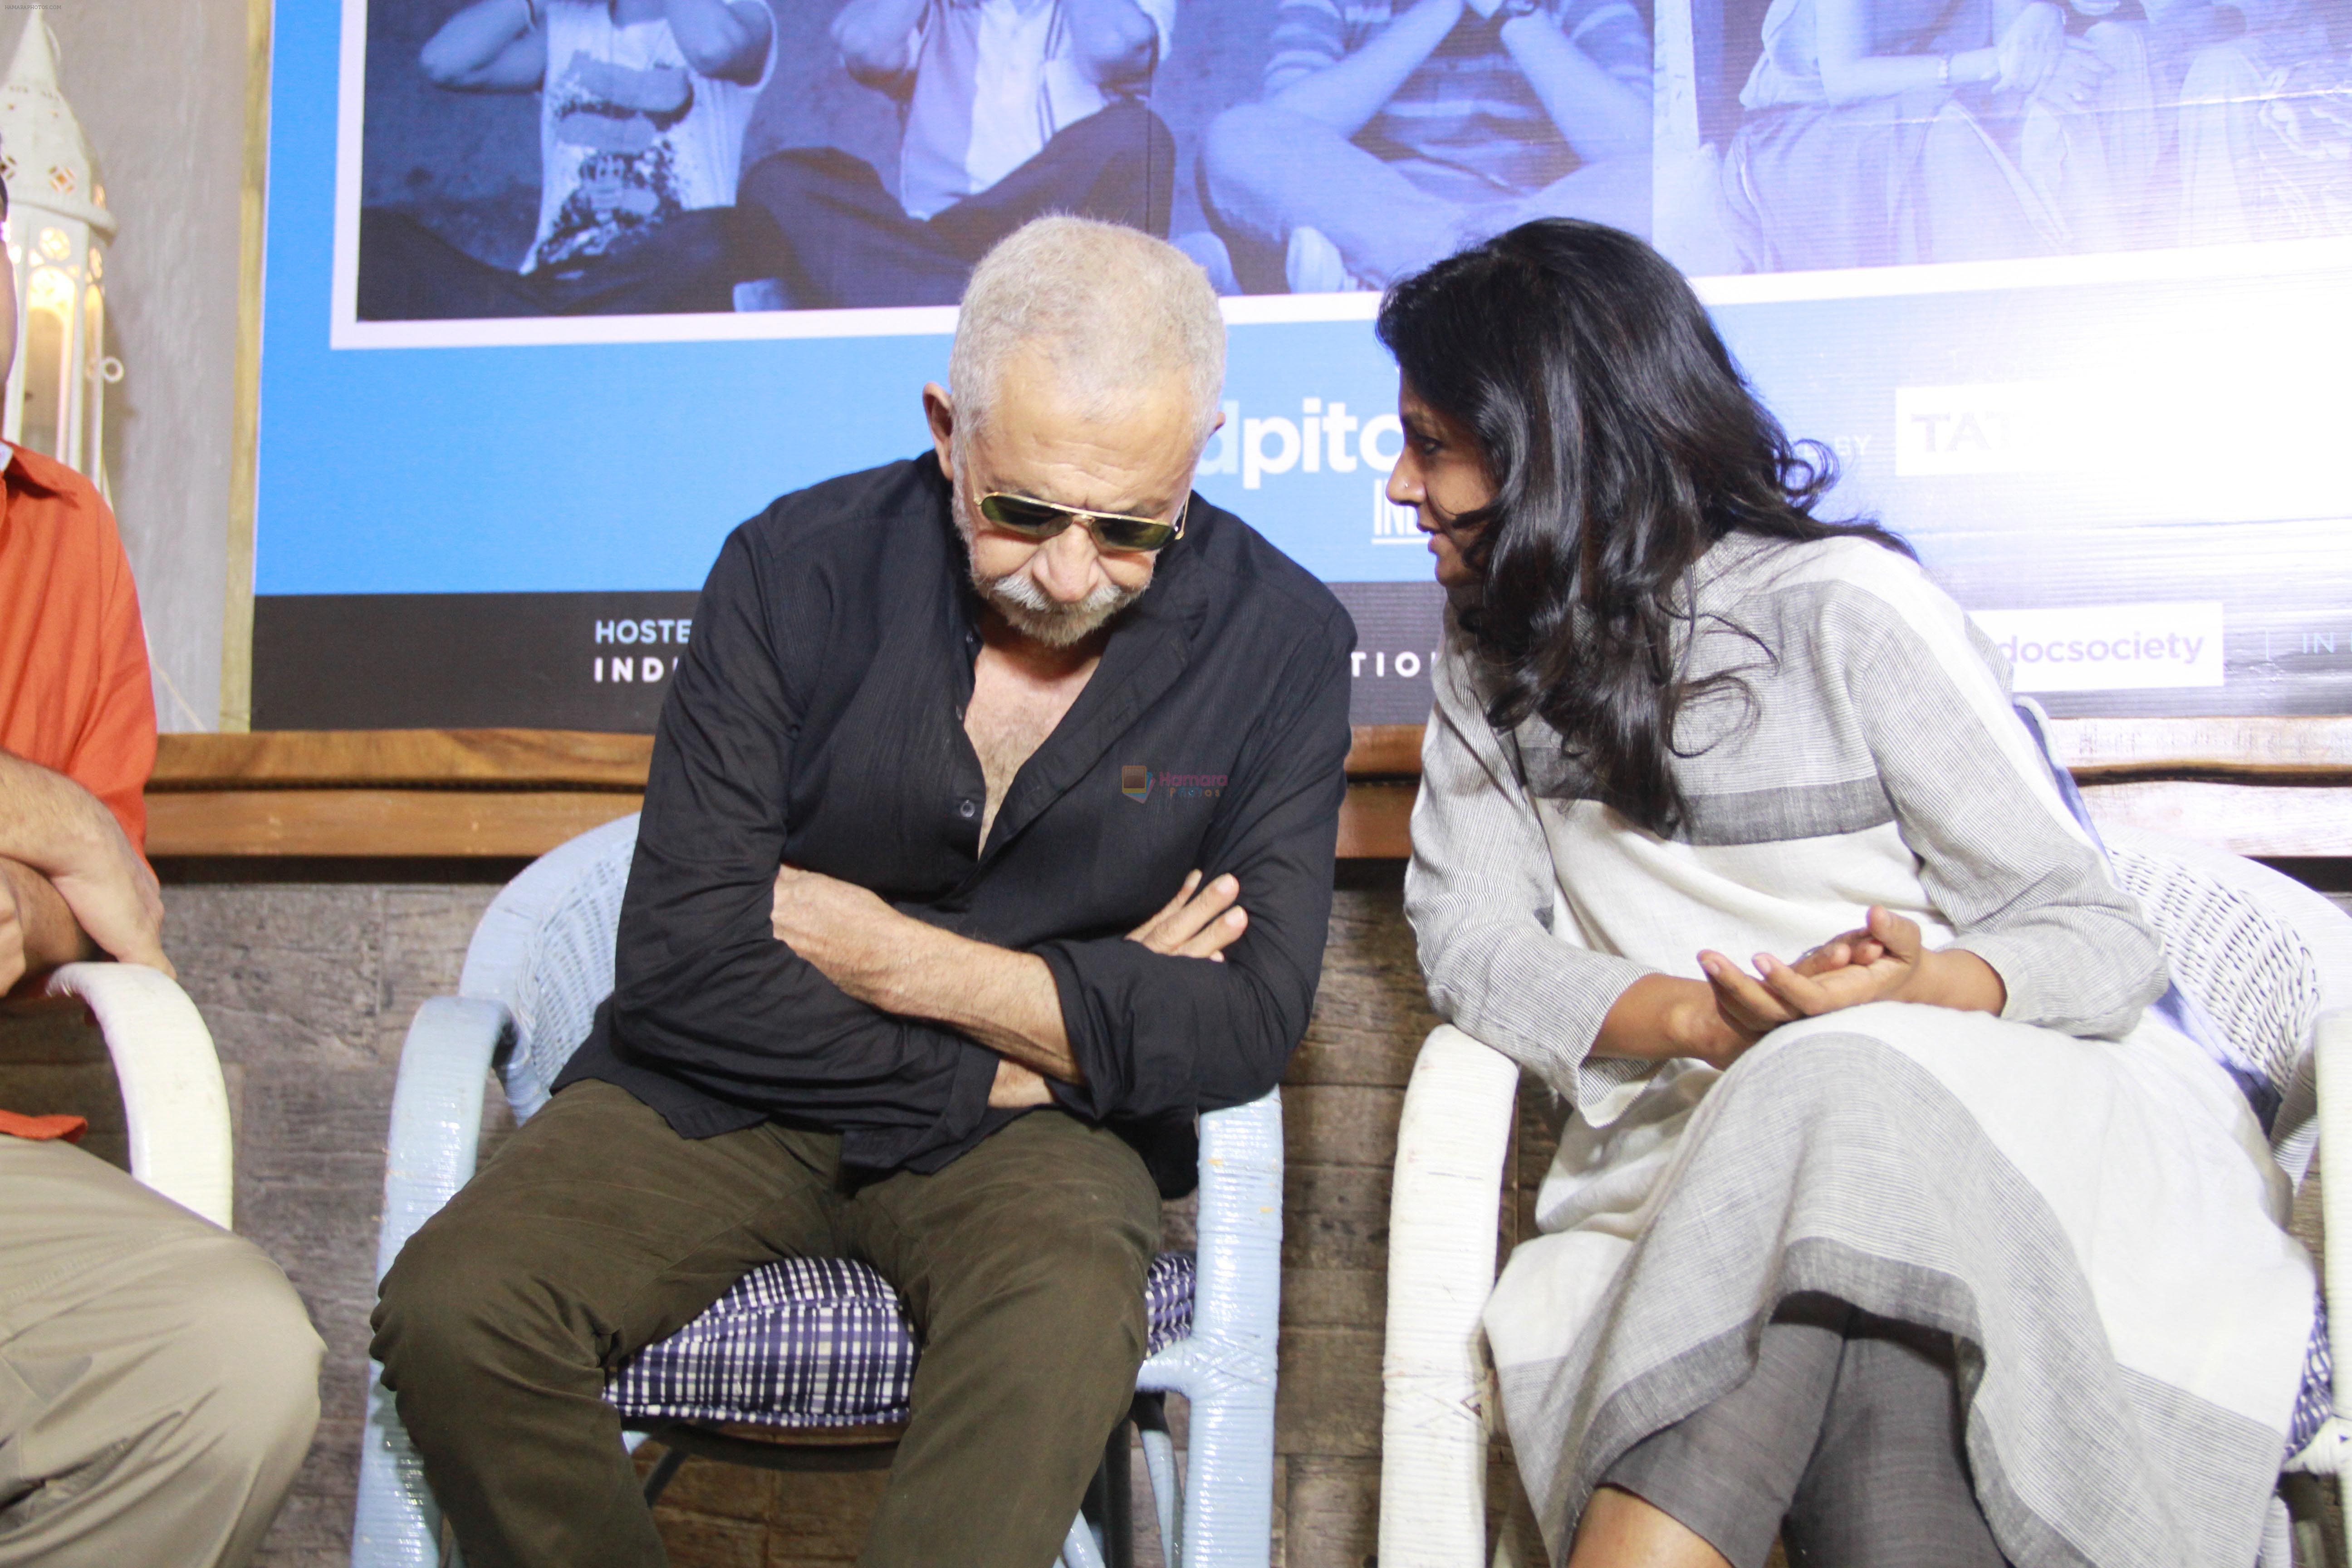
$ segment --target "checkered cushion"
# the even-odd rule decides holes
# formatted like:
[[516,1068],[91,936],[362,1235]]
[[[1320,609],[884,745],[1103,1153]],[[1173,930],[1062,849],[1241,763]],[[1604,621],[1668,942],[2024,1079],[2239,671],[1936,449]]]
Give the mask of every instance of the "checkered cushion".
[[[863,1263],[833,1259],[784,1259],[757,1268],[678,1332],[640,1352],[609,1382],[605,1396],[627,1417],[748,1423],[789,1427],[858,1426],[905,1419],[919,1347],[894,1289]],[[1146,1289],[1149,1354],[1191,1334],[1195,1259],[1189,1253],[1160,1254],[1149,1271]]]

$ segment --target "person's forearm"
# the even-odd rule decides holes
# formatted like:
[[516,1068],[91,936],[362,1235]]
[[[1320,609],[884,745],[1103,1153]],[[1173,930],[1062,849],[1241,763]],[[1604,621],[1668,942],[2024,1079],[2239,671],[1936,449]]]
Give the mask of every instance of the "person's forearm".
[[680,51],[693,69],[706,76],[748,83],[756,80],[765,68],[772,18],[764,6],[729,0],[666,0],[666,16]]
[[1843,103],[1942,88],[1990,83],[2000,74],[1997,50],[1987,47],[1946,56],[1926,55],[1866,56],[1834,63],[1825,56],[1820,67],[1824,91],[1830,101]]
[[1132,80],[1150,73],[1157,58],[1158,31],[1150,17],[1132,0],[1068,0],[1071,31],[1079,64],[1092,80],[1103,85]]
[[1538,11],[1507,21],[1500,29],[1500,39],[1541,101],[1560,135],[1586,163],[1630,154],[1646,155],[1652,134],[1650,100],[1615,79],[1569,38],[1547,12]]
[[929,0],[850,0],[832,22],[831,35],[852,74],[886,75],[905,71],[913,65],[908,47],[908,38],[924,16]]
[[67,776],[5,752],[0,752],[0,857],[20,862],[48,878],[89,871],[100,860],[103,805]]
[[[1881,55],[1874,53],[1874,24],[1870,0],[1818,0],[1816,20],[1819,68],[1824,92],[1831,101],[1843,103],[1935,89],[1942,83],[1956,86],[1990,80],[2000,73],[1997,51],[1988,47],[1952,56],[1948,68],[1944,57],[1925,54]],[[2009,4],[2012,14],[2025,0],[1996,0],[1996,5]],[[1997,22],[1993,34],[1998,38],[2003,24]]]
[[1351,136],[1370,121],[1447,36],[1462,15],[1463,0],[1421,0],[1357,52],[1283,89],[1268,100],[1271,106],[1302,114]]
[[32,973],[98,956],[100,950],[79,925],[61,895],[42,873],[16,859],[0,857],[0,879],[5,879],[13,902],[24,969]]
[[1609,1009],[1587,1056],[1656,1061],[1692,1057],[1723,1065],[1751,1041],[1731,1029],[1722,1017],[1708,983],[1652,973],[1633,983]]
[[520,0],[479,0],[453,16],[424,46],[418,58],[422,69],[436,85],[455,89],[498,84],[491,80],[510,48],[529,38],[536,28],[541,5]]
[[907,917],[903,941],[866,975],[845,977],[845,990],[883,1011],[941,1024],[1050,1079],[1075,1084],[1085,1081],[1068,1042],[1055,977],[1043,959],[967,939]]

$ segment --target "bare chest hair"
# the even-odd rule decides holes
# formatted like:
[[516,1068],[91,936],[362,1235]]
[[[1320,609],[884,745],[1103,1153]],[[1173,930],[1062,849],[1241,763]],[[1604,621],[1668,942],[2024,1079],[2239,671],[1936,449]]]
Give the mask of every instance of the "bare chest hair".
[[1076,700],[1099,661],[1093,658],[1069,671],[1044,677],[990,649],[983,649],[975,665],[973,692],[963,723],[982,768],[986,789],[986,809],[980,826],[983,843],[1014,776]]

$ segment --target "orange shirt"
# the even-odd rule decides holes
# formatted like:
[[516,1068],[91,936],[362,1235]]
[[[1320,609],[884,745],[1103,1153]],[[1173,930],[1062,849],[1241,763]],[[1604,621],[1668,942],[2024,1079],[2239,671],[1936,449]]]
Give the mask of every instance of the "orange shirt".
[[111,512],[87,478],[58,462],[8,443],[6,467],[0,470],[0,749],[71,777],[110,807],[134,846],[144,847],[143,790],[156,757],[156,729],[148,659],[135,587]]
[[[86,478],[61,464],[10,444],[0,477],[0,750],[66,774],[88,789],[113,812],[133,845],[144,849],[143,789],[156,757],[156,732],[148,661],[135,588],[111,512]],[[79,1116],[21,1116],[0,1110],[0,1133],[30,1139],[79,1141],[87,1124]]]

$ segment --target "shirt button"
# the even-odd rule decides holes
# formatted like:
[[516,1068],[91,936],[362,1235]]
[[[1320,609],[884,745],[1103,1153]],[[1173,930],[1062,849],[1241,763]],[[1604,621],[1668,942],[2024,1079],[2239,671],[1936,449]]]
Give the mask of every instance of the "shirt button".
[[968,799],[959,802],[958,810],[959,816],[966,819],[971,819],[977,815],[978,807],[975,802]]

